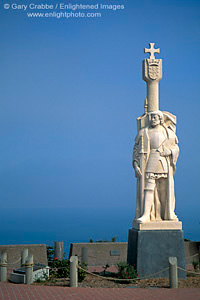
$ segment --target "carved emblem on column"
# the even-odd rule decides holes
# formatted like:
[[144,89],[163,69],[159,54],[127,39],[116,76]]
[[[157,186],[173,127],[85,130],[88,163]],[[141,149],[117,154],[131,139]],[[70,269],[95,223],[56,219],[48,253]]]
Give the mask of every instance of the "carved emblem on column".
[[154,80],[159,79],[160,75],[160,61],[158,60],[151,60],[149,59],[147,60],[148,64],[148,74],[150,79]]

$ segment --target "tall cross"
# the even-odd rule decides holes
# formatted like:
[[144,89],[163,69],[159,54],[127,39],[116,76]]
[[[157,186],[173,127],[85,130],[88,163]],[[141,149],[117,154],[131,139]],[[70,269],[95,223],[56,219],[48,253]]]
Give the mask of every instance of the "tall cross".
[[160,48],[156,49],[154,49],[154,47],[155,43],[149,43],[150,49],[144,48],[144,53],[150,53],[150,59],[155,59],[154,53],[158,53],[159,55],[160,51]]

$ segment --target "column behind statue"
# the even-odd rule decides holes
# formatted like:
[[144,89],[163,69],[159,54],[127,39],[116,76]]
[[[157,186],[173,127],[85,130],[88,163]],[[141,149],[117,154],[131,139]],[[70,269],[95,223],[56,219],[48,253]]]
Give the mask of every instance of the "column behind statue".
[[[147,84],[147,96],[145,100],[144,110],[144,114],[137,119],[137,123],[138,133],[135,139],[135,143],[133,151],[133,166],[135,170],[135,175],[137,179],[136,213],[133,222],[133,227],[129,232],[128,255],[128,262],[137,266],[137,270],[140,276],[145,276],[157,272],[168,265],[168,256],[176,256],[181,267],[185,267],[184,252],[184,244],[182,226],[182,222],[179,222],[174,210],[175,210],[174,176],[179,153],[178,140],[176,134],[176,116],[168,112],[159,110],[159,82],[162,78],[162,60],[155,58],[154,53],[160,53],[160,49],[154,49],[154,43],[150,43],[150,49],[144,49],[145,53],[150,53],[149,59],[144,59],[143,64],[143,79]],[[185,277],[184,272],[180,272],[179,277]],[[166,277],[166,273],[162,273],[160,277]],[[154,262],[151,258],[154,257]]]

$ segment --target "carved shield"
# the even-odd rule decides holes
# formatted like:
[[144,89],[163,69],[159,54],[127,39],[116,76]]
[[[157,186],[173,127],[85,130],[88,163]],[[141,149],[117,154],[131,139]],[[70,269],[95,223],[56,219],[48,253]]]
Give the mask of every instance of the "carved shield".
[[158,78],[159,74],[159,66],[157,65],[149,65],[149,66],[148,70],[149,78],[154,80]]

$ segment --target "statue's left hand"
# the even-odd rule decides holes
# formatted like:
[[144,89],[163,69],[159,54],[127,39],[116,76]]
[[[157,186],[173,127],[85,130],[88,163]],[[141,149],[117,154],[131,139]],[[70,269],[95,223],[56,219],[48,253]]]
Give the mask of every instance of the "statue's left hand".
[[161,152],[160,153],[161,156],[166,157],[171,155],[171,150],[167,148],[164,146],[163,147],[163,151]]

